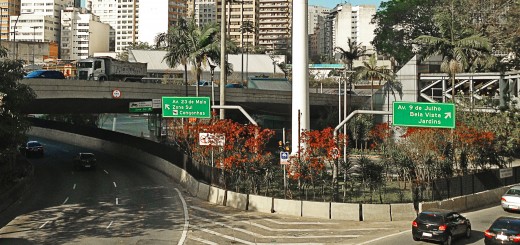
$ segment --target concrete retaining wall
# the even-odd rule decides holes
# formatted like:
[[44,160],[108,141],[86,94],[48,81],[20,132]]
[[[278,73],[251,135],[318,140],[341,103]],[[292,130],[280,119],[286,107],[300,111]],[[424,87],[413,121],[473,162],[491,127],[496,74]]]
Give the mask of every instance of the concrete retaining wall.
[[248,203],[248,210],[266,213],[271,213],[273,206],[273,199],[272,197],[268,197],[255,195],[250,194],[249,196]]
[[388,204],[362,204],[362,220],[365,221],[391,221],[390,210],[390,205]]
[[[361,214],[359,204],[343,203],[327,203],[293,200],[277,199],[269,197],[242,194],[228,191],[200,183],[184,170],[165,160],[154,155],[123,145],[106,141],[100,139],[44,128],[33,127],[28,134],[60,141],[77,146],[110,153],[121,158],[131,158],[138,161],[171,177],[178,182],[192,195],[214,204],[228,206],[243,210],[248,210],[269,213],[273,211],[278,214],[329,219],[359,221],[361,216],[363,221],[382,221],[413,220],[416,214],[412,204],[363,204]],[[510,186],[471,195],[435,202],[419,203],[419,211],[434,208],[454,209],[460,212],[499,203],[501,196]]]
[[338,220],[344,220],[359,221],[360,219],[360,205],[355,203],[337,203],[333,202],[332,204],[331,202],[331,219]]

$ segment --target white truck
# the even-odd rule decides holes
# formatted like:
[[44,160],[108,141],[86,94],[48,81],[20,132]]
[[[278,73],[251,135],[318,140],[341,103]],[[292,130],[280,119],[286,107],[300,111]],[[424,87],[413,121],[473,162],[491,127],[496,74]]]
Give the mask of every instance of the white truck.
[[130,62],[117,60],[110,57],[94,57],[90,58],[78,60],[76,64],[78,80],[87,80],[110,81],[134,81],[138,82],[147,75],[147,63]]

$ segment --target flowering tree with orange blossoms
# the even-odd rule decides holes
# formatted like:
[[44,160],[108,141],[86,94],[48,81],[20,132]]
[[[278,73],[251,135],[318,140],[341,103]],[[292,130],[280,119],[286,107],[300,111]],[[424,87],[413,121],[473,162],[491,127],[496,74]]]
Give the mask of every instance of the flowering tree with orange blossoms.
[[[220,182],[226,188],[233,186],[238,192],[245,182],[248,184],[248,191],[256,193],[259,192],[258,183],[261,179],[258,172],[270,167],[273,156],[265,150],[266,144],[274,134],[273,130],[265,129],[252,125],[245,125],[229,120],[222,120],[212,119],[186,123],[181,127],[173,127],[174,141],[180,145],[184,145],[186,151],[192,158],[194,162],[211,166],[213,158],[215,168],[219,169],[221,175]],[[199,133],[210,133],[216,135],[220,134],[225,136],[225,142],[223,146],[213,145],[199,145]]]
[[377,124],[369,131],[369,136],[372,141],[371,148],[374,149],[378,149],[384,151],[388,142],[392,135],[392,130],[387,122],[383,123]]
[[[330,174],[326,171],[327,163],[333,170],[338,168],[334,153],[334,149],[341,149],[344,141],[344,135],[340,134],[337,139],[334,138],[333,129],[329,127],[322,130],[315,130],[305,131],[301,133],[300,142],[300,153],[290,158],[291,165],[287,167],[288,175],[293,182],[298,183],[298,187],[303,194],[307,197],[308,193],[306,186],[312,187],[314,197],[316,197],[317,184],[321,184],[319,191],[323,200],[326,200],[326,194],[327,186],[330,186],[334,196],[337,195],[337,178],[334,180]],[[341,157],[341,151],[338,151],[337,157]]]

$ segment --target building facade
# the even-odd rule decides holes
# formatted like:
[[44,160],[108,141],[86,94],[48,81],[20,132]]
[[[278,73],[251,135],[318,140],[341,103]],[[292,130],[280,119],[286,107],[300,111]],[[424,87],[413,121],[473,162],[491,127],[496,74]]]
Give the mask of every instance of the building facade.
[[11,17],[12,16],[16,16],[20,15],[20,0],[0,0],[0,41],[3,40],[8,40],[9,38],[10,29],[9,25]]
[[287,53],[290,48],[292,33],[292,0],[259,0],[259,34],[258,32],[259,45],[269,53]]

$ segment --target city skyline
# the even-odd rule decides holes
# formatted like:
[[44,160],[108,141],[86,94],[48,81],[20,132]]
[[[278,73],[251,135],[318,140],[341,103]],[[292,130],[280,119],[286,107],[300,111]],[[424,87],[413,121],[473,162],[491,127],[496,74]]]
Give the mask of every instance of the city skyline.
[[380,3],[384,1],[385,0],[309,0],[308,3],[310,5],[316,5],[325,7],[329,8],[333,8],[338,4],[345,3],[349,3],[353,5],[357,5],[368,4],[375,5],[379,8]]

